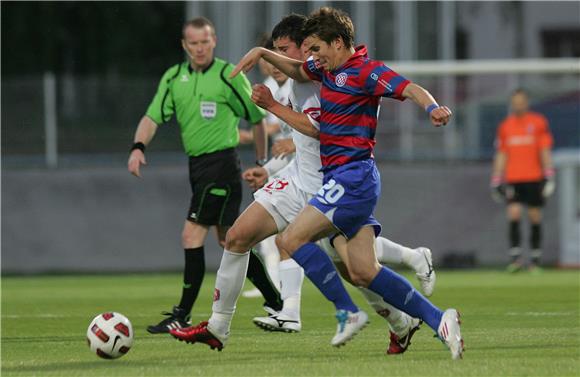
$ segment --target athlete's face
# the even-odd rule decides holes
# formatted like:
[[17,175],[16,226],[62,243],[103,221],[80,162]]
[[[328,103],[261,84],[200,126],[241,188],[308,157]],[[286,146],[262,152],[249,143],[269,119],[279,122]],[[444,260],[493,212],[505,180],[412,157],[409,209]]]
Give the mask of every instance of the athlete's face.
[[265,63],[268,67],[268,71],[272,78],[276,81],[279,86],[281,86],[287,81],[288,77],[288,76],[269,63],[264,60]]
[[287,37],[282,37],[277,39],[273,41],[275,51],[283,55],[293,59],[299,60],[303,60],[303,55],[300,47],[296,45],[296,43],[286,36]]
[[514,114],[519,116],[527,112],[529,108],[529,104],[527,95],[524,93],[517,93],[512,96],[511,101],[511,109]]
[[327,71],[331,71],[339,66],[341,62],[339,60],[337,45],[337,42],[334,41],[329,44],[313,35],[306,38],[305,43],[309,46],[309,50],[313,58]]
[[310,45],[310,41],[307,37],[307,39],[305,39],[300,47],[302,55],[302,60],[306,60],[311,56]]
[[205,26],[201,28],[197,28],[192,26],[185,27],[183,34],[182,45],[184,49],[189,56],[194,69],[202,69],[208,66],[211,62],[213,60],[214,50],[216,46],[216,38],[210,26]]

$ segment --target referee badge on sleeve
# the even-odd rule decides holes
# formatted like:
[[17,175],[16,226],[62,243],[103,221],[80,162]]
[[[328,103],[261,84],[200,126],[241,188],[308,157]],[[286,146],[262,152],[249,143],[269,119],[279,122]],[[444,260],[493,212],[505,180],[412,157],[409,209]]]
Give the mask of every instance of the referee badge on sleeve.
[[202,117],[206,119],[210,119],[215,118],[217,111],[217,106],[216,102],[212,102],[202,101],[200,104],[200,110]]

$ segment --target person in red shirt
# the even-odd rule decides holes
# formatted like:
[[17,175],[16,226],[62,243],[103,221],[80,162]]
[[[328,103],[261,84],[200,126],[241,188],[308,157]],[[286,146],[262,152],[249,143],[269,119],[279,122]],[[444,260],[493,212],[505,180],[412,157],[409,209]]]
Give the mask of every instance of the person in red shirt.
[[509,220],[509,238],[510,246],[509,253],[511,260],[508,270],[512,272],[518,271],[524,267],[521,248],[520,222],[523,204],[527,206],[527,213],[531,227],[530,232],[531,259],[529,266],[530,270],[538,270],[542,253],[541,248],[541,232],[542,208],[546,199],[555,191],[554,172],[551,155],[551,149],[553,142],[547,119],[543,115],[530,111],[528,94],[523,89],[517,89],[511,97],[511,113],[498,127],[496,138],[496,152],[493,164],[493,171],[491,181],[492,197],[499,202],[507,202],[507,216]]

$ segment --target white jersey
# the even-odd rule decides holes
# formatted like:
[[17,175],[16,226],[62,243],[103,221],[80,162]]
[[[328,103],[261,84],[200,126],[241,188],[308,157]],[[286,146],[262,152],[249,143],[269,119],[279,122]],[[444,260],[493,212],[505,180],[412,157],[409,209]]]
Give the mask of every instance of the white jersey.
[[[290,97],[292,92],[293,80],[288,78],[283,85],[278,87],[276,91],[273,91],[273,96],[276,101],[284,105],[288,105],[290,102]],[[278,119],[280,126],[280,132],[274,136],[274,141],[291,138],[292,130],[290,126],[280,119]]]
[[[293,129],[292,134],[293,141],[296,147],[296,152],[294,160],[284,170],[286,175],[292,175],[296,178],[296,183],[300,189],[310,194],[315,194],[320,188],[322,184],[322,179],[320,155],[320,147],[319,140],[305,135]],[[290,95],[290,101],[294,111],[301,112],[307,115],[314,126],[319,130],[320,106],[320,83],[310,81],[305,83],[293,82],[293,90]]]
[[[267,184],[254,193],[254,197],[270,214],[276,223],[278,231],[282,231],[298,214],[308,203],[311,198],[315,195],[322,185],[322,173],[318,171],[321,169],[319,140],[302,134],[292,129],[292,136],[296,149],[295,157],[288,165],[281,169],[279,167],[283,161],[272,159],[264,166],[271,177]],[[294,111],[302,112],[308,115],[312,124],[319,129],[320,105],[320,86],[313,82],[306,83],[294,83],[290,100]]]
[[[275,93],[278,89],[279,87],[277,83],[271,76],[267,76],[263,83],[265,85],[269,88],[272,93]],[[266,118],[266,122],[269,124],[276,123],[278,122],[278,118],[269,112],[267,112]]]

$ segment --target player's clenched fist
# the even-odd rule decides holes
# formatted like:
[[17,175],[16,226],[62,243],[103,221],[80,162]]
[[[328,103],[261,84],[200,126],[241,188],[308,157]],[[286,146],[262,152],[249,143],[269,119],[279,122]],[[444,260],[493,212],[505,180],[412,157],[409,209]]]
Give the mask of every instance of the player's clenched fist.
[[450,118],[452,114],[451,110],[448,107],[444,106],[439,106],[431,111],[430,116],[431,121],[433,125],[437,127],[446,125],[448,123]]
[[247,181],[249,185],[253,190],[257,190],[263,186],[267,182],[269,175],[265,168],[261,167],[254,167],[249,169],[248,169],[242,173],[242,178]]
[[255,84],[252,88],[252,94],[251,98],[254,103],[262,108],[266,109],[266,110],[270,108],[275,102],[275,101],[270,90],[266,85],[262,84]]

